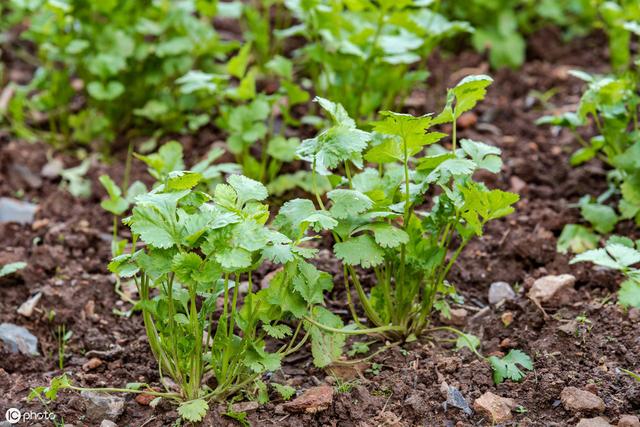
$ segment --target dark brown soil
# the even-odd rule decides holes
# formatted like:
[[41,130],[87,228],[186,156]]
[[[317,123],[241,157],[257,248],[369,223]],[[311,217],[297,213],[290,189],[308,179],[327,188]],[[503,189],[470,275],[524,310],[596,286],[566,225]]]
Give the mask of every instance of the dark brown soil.
[[[500,280],[510,282],[519,292],[518,299],[468,321],[464,329],[481,337],[483,354],[505,353],[509,348],[520,348],[533,357],[536,367],[521,383],[507,382],[495,387],[489,366],[466,351],[457,353],[437,337],[423,337],[417,342],[383,352],[370,361],[381,365],[377,374],[367,370],[368,364],[350,372],[355,379],[336,381],[332,374],[314,367],[308,350],[296,355],[272,376],[278,382],[291,384],[301,391],[326,381],[337,386],[332,407],[315,415],[288,414],[277,399],[249,414],[254,426],[338,426],[491,425],[478,412],[470,416],[451,406],[445,409],[440,385],[444,382],[458,388],[469,403],[486,391],[515,399],[522,409],[514,416],[513,425],[574,426],[580,417],[568,412],[558,402],[564,386],[586,387],[599,395],[606,404],[605,416],[615,423],[620,415],[640,412],[640,384],[620,372],[619,368],[640,371],[640,324],[614,303],[619,276],[606,271],[597,271],[588,265],[568,265],[569,257],[555,252],[556,240],[564,224],[579,221],[579,214],[569,206],[584,194],[598,194],[604,184],[602,165],[594,164],[571,169],[566,158],[576,147],[570,135],[532,124],[540,115],[576,105],[583,86],[566,72],[573,67],[604,72],[607,68],[606,41],[598,35],[564,45],[554,31],[542,31],[532,37],[528,62],[520,71],[497,71],[487,99],[476,110],[478,122],[462,132],[463,136],[492,143],[503,149],[504,169],[500,177],[482,176],[490,186],[519,191],[522,197],[514,214],[489,226],[485,235],[467,247],[449,278],[465,298],[465,306],[473,315],[486,307],[489,284]],[[110,256],[109,236],[112,219],[98,206],[103,193],[96,179],[102,172],[121,177],[122,162],[92,165],[93,196],[86,200],[75,199],[59,187],[57,180],[44,179],[33,188],[15,167],[22,164],[37,176],[51,154],[46,145],[13,141],[4,133],[0,137],[0,196],[19,197],[40,204],[34,225],[0,224],[0,265],[24,259],[30,265],[13,279],[0,279],[0,321],[23,325],[39,338],[40,357],[15,356],[0,347],[0,411],[13,406],[39,411],[44,409],[39,402],[25,402],[31,387],[47,384],[49,379],[61,373],[57,365],[57,346],[54,336],[55,325],[65,324],[74,333],[68,345],[65,369],[77,383],[90,387],[123,386],[129,382],[157,383],[158,375],[139,316],[125,317],[115,314],[130,307],[114,293],[114,280],[105,268]],[[485,59],[468,51],[451,58],[437,57],[429,64],[432,75],[428,92],[416,91],[409,100],[416,113],[438,109],[446,89],[467,73],[488,71]],[[575,298],[571,304],[549,311],[549,320],[523,295],[535,279],[545,274],[572,273],[577,279]],[[173,407],[161,405],[154,410],[127,396],[125,412],[118,421],[119,426],[168,426],[178,417]],[[75,394],[66,392],[48,408],[73,425],[100,425],[84,419],[83,401]],[[217,138],[212,132],[184,140],[189,157],[200,155]],[[30,319],[15,313],[18,306],[38,290],[44,295]],[[221,415],[227,407],[221,406],[213,409],[204,425],[236,425]],[[582,314],[590,321],[570,335],[557,329]],[[333,307],[344,312],[344,292],[338,281],[330,300]],[[104,364],[87,372],[81,367],[94,356]],[[556,93],[545,105],[535,95],[551,90]],[[145,180],[144,166],[134,163],[134,177]],[[513,313],[513,323],[505,328],[500,317],[506,312]],[[337,264],[321,259],[322,268],[339,271]],[[67,166],[74,164],[70,157],[60,155]]]

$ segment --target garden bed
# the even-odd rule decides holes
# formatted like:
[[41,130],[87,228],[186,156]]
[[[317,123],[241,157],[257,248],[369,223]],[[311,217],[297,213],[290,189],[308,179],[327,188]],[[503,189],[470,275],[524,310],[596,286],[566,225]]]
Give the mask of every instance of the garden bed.
[[[274,381],[294,386],[299,393],[325,383],[334,387],[330,406],[314,414],[290,412],[278,399],[247,413],[252,425],[314,425],[359,426],[398,425],[486,425],[491,423],[477,410],[471,416],[448,404],[445,383],[458,389],[470,406],[485,391],[516,400],[513,425],[575,425],[579,419],[597,414],[568,412],[560,402],[560,393],[568,385],[590,390],[605,401],[604,416],[615,424],[622,415],[637,413],[640,408],[640,385],[618,369],[640,370],[640,324],[637,310],[626,311],[610,302],[620,280],[616,274],[584,264],[569,265],[570,256],[556,252],[556,240],[565,224],[580,221],[579,212],[571,206],[582,194],[599,194],[604,188],[604,169],[597,163],[571,169],[567,158],[576,147],[572,135],[533,124],[542,115],[576,106],[583,84],[566,72],[573,67],[596,72],[607,70],[606,39],[598,35],[564,44],[553,31],[542,31],[530,38],[529,60],[518,72],[502,71],[492,74],[495,80],[486,98],[460,127],[462,136],[486,141],[503,149],[504,168],[500,177],[481,176],[489,186],[521,194],[515,213],[489,225],[483,237],[472,242],[462,254],[449,277],[465,300],[466,318],[459,327],[478,336],[487,356],[519,347],[534,359],[534,369],[519,383],[493,384],[490,367],[466,350],[459,352],[441,341],[423,339],[384,351],[366,362],[336,371],[316,369],[307,349],[284,360],[282,369],[273,374]],[[0,265],[25,259],[29,266],[16,277],[0,279],[0,321],[22,325],[39,339],[39,356],[15,355],[0,347],[0,409],[18,405],[38,412],[45,409],[38,401],[24,402],[30,390],[58,375],[58,349],[50,316],[55,310],[55,324],[63,323],[74,333],[68,343],[65,367],[77,383],[89,387],[122,386],[133,381],[158,385],[158,370],[146,341],[142,320],[135,313],[129,319],[113,313],[131,308],[114,293],[114,280],[108,270],[111,217],[98,205],[104,194],[96,178],[103,173],[120,178],[123,162],[115,161],[110,165],[93,163],[90,172],[94,193],[88,200],[76,199],[40,173],[52,155],[47,145],[22,143],[0,134],[0,197],[22,197],[39,205],[33,224],[0,223]],[[429,92],[414,92],[408,101],[414,114],[440,110],[441,94],[466,74],[487,73],[489,67],[479,55],[465,51],[456,56],[432,58]],[[548,319],[525,295],[536,278],[567,273],[576,276],[573,297],[547,309]],[[154,409],[127,395],[123,414],[116,420],[118,425],[167,426],[177,418],[176,408],[164,403]],[[86,419],[86,399],[68,391],[48,408],[70,425],[100,425],[100,420]],[[332,273],[336,285],[327,300],[335,313],[347,314],[339,262],[321,255],[332,247],[328,233],[320,244],[319,268]],[[210,130],[182,140],[187,158],[198,158],[217,138]],[[487,296],[491,282],[506,281],[517,291],[517,299],[490,307]],[[228,407],[221,405],[209,413],[203,425],[236,425],[224,415]],[[15,310],[31,296],[39,292],[43,295],[30,317],[21,316]],[[135,160],[133,177],[146,180],[145,166]],[[547,102],[534,95],[557,91]],[[70,157],[56,155],[68,166],[76,162]],[[125,157],[125,148],[115,154],[117,160]],[[633,230],[619,229],[630,237]],[[505,316],[514,318],[506,327]]]

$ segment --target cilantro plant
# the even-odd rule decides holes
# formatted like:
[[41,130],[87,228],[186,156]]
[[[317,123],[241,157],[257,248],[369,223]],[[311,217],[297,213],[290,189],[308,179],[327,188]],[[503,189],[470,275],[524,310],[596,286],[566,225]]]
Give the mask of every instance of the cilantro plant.
[[[247,392],[263,373],[278,369],[282,358],[300,348],[312,334],[303,327],[302,317],[313,315],[323,300],[323,292],[332,288],[331,277],[305,260],[316,253],[304,243],[314,236],[307,236],[307,228],[312,227],[319,231],[333,219],[320,213],[307,218],[292,218],[284,206],[278,217],[282,224],[291,224],[280,232],[266,226],[269,215],[268,205],[262,203],[269,194],[261,183],[240,175],[231,175],[225,184],[216,185],[213,196],[196,189],[202,175],[188,170],[169,175],[150,192],[137,197],[131,216],[123,220],[132,230],[133,247],[142,241],[143,249],[115,257],[108,268],[122,278],[133,278],[137,286],[148,342],[159,366],[161,376],[169,376],[178,386],[178,391],[153,392],[144,387],[145,392],[180,403],[179,414],[188,421],[199,421],[206,413],[209,400],[222,400],[236,393]],[[265,289],[255,290],[254,273],[267,260],[284,266]],[[285,341],[277,346],[266,346],[266,339]],[[62,388],[79,389],[68,381]],[[306,200],[292,200],[290,204],[306,204]],[[105,389],[102,391],[132,391],[127,389]],[[214,379],[205,383],[206,376]]]
[[[395,339],[416,336],[430,329],[430,316],[434,309],[441,310],[447,307],[447,296],[455,293],[453,286],[447,282],[447,275],[461,252],[473,236],[481,236],[486,223],[510,214],[519,195],[498,190],[491,190],[471,177],[479,168],[498,174],[502,165],[498,148],[468,139],[457,141],[455,124],[460,115],[474,107],[484,96],[492,78],[486,76],[469,76],[449,91],[445,108],[438,116],[425,115],[420,117],[390,112],[381,112],[382,119],[373,123],[371,133],[358,129],[343,107],[321,98],[317,100],[332,118],[334,125],[314,138],[303,142],[298,152],[300,157],[311,163],[313,173],[325,175],[342,167],[345,174],[337,188],[327,193],[328,206],[317,193],[318,205],[338,223],[332,230],[335,241],[334,255],[342,261],[349,306],[355,323],[359,324],[355,301],[351,301],[351,287],[355,288],[360,306],[374,327],[373,331]],[[452,123],[451,149],[435,144],[447,135],[432,129],[437,124]],[[368,295],[361,281],[360,268],[373,272],[375,281]]]
[[463,2],[441,2],[443,14],[454,19],[461,19],[469,22],[475,28],[471,35],[471,41],[475,49],[480,52],[488,51],[489,61],[494,68],[508,67],[517,68],[523,64],[525,57],[527,35],[546,25],[552,24],[563,28],[567,37],[586,34],[598,24],[598,16],[597,1],[585,0],[567,0],[563,1],[545,0],[540,1],[524,0],[470,0]]
[[634,266],[640,264],[640,241],[635,242],[628,238],[619,236],[612,236],[607,242],[604,248],[595,249],[587,251],[576,256],[570,263],[585,262],[591,262],[599,266],[619,271],[624,275],[625,279],[622,283],[618,295],[618,302],[625,307],[633,307],[640,308],[640,268]]
[[350,114],[358,119],[369,116],[381,108],[390,109],[398,107],[411,88],[425,80],[428,74],[425,69],[426,61],[431,51],[440,41],[471,29],[466,23],[448,20],[430,8],[431,2],[396,1],[384,0],[375,2],[368,0],[323,2],[317,1],[309,2],[297,0],[284,2],[299,23],[279,32],[281,37],[303,36],[308,42],[296,52],[312,81],[317,94],[330,99],[339,100]]
[[[57,1],[37,0],[26,2],[12,1],[13,7],[30,16],[30,26],[21,36],[36,45],[40,66],[29,84],[15,100],[32,113],[23,119],[36,128],[33,116],[44,116],[50,141],[62,146],[72,142],[88,144],[97,140],[108,145],[120,132],[136,127],[138,132],[152,125],[174,131],[193,129],[206,123],[208,118],[192,112],[199,101],[195,95],[178,91],[174,80],[195,68],[213,69],[216,58],[223,58],[230,45],[219,40],[215,31],[198,9],[206,3],[189,0],[178,2],[167,1],[135,2],[121,0],[92,2],[83,0]],[[21,117],[14,115],[13,121],[20,121]]]
[[[595,76],[575,71],[574,75],[586,81],[588,86],[582,97],[576,112],[568,112],[558,116],[545,116],[538,120],[538,124],[549,124],[565,127],[571,130],[582,147],[573,154],[570,159],[571,164],[576,166],[597,158],[611,169],[607,175],[609,189],[595,199],[587,195],[580,199],[578,205],[585,220],[589,222],[595,232],[603,234],[612,232],[619,221],[624,219],[633,220],[640,226],[640,132],[638,128],[638,105],[640,101],[638,94],[638,74],[629,72],[616,76]],[[585,249],[594,249],[597,239],[590,230],[582,226],[568,225],[561,235],[559,248],[562,252],[571,249],[578,252]],[[591,122],[596,126],[597,134],[588,140],[584,139],[579,132],[580,128],[587,127]]]

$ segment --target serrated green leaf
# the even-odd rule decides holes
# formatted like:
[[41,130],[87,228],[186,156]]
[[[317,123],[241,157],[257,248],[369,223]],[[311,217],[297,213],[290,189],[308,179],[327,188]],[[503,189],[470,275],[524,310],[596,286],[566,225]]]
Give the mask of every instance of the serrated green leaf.
[[359,214],[368,210],[373,206],[373,202],[369,197],[358,191],[354,190],[340,189],[336,189],[327,193],[327,197],[333,202],[330,211],[333,217],[338,219],[342,219]]
[[182,403],[178,407],[178,414],[184,419],[188,421],[194,422],[198,422],[202,420],[205,416],[209,408],[208,403],[203,399],[197,399]]
[[621,285],[620,289],[618,293],[618,302],[622,305],[627,307],[631,307],[640,308],[640,284],[638,281],[631,279],[624,281]]
[[[342,354],[346,339],[346,335],[327,332],[313,325],[307,323],[306,326],[312,338],[312,353],[315,366],[322,368],[338,360]],[[313,313],[314,320],[326,326],[337,329],[341,329],[344,325],[340,317],[334,314],[322,307],[315,307]]]
[[238,200],[242,204],[252,200],[261,201],[268,197],[268,193],[266,187],[261,183],[241,175],[231,175],[226,182],[236,191]]
[[384,261],[384,252],[370,235],[360,235],[342,242],[334,244],[334,252],[337,258],[341,260],[348,265],[360,265],[365,268],[368,268],[382,264]]
[[393,248],[409,242],[409,235],[403,230],[386,223],[376,223],[361,227],[356,231],[363,230],[371,230],[373,233],[375,241],[383,248]]
[[557,241],[557,251],[564,254],[568,253],[570,251],[576,254],[582,253],[588,250],[594,249],[597,245],[599,240],[599,237],[587,228],[583,226],[575,224],[569,224],[564,227]]
[[508,379],[518,382],[526,375],[517,367],[519,366],[526,370],[533,370],[533,363],[530,357],[519,349],[512,349],[507,355],[501,358],[494,356],[488,358],[493,370],[493,378],[495,384],[499,384]]
[[271,337],[277,339],[282,339],[292,334],[292,329],[288,326],[283,324],[277,325],[263,324],[262,327],[265,332]]
[[27,262],[13,262],[15,263],[10,263],[2,266],[0,269],[0,277],[2,277],[10,275],[20,270],[25,268],[27,266]]
[[271,384],[283,400],[287,401],[291,399],[296,393],[296,389],[292,387],[287,385],[283,385],[276,383],[271,383]]

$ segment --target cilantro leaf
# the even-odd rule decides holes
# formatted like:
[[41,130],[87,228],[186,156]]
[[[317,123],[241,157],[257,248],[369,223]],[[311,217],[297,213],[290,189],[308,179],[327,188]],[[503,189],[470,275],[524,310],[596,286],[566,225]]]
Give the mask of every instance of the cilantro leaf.
[[373,237],[369,235],[360,235],[334,245],[334,250],[336,257],[340,259],[347,265],[360,265],[365,268],[379,265],[384,262],[384,252],[376,243]]
[[198,422],[202,420],[206,414],[209,409],[208,403],[203,399],[196,399],[191,401],[185,402],[180,404],[178,408],[178,412],[181,417],[188,421],[194,422]]
[[501,358],[494,356],[488,358],[493,370],[493,377],[495,385],[504,382],[507,378],[517,382],[524,378],[525,373],[518,368],[518,366],[525,370],[533,370],[533,363],[530,357],[519,349],[512,349],[508,354]]

